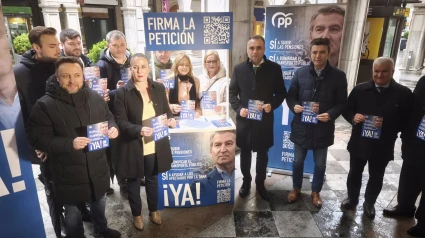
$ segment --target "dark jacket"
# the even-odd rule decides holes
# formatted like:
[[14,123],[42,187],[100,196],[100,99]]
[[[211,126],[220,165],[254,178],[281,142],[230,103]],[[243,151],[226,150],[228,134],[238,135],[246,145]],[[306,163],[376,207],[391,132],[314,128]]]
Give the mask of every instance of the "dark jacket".
[[[117,175],[121,178],[140,178],[144,177],[144,158],[141,132],[142,126],[150,125],[150,120],[142,121],[143,101],[140,93],[136,88],[134,83],[131,79],[127,84],[116,91],[116,97],[114,107],[116,120],[121,132],[120,136],[118,140],[117,146],[119,157],[117,168]],[[168,118],[174,118],[169,108],[165,92],[165,88],[162,83],[154,82],[149,78],[151,94],[151,98],[156,116],[166,113]],[[172,156],[168,137],[155,142],[155,149],[157,157],[157,163],[158,173],[162,173],[171,169]]]
[[[384,92],[379,93],[375,86],[375,84],[373,80],[358,85],[352,90],[348,98],[346,109],[343,114],[344,118],[353,125],[350,140],[347,148],[352,158],[370,160],[368,159],[387,161],[394,159],[394,146],[397,135],[408,120],[412,99],[412,93],[410,89],[396,82],[392,79],[388,88]],[[356,113],[364,115],[370,115],[383,117],[383,122],[381,130],[380,139],[373,139],[361,137],[363,123],[354,124],[353,119]]]
[[[318,77],[313,64],[299,68],[294,74],[288,94],[287,103],[290,110],[295,114],[291,126],[291,130],[290,141],[307,149],[318,149],[328,147],[334,143],[335,120],[340,116],[342,112],[347,99],[347,81],[345,73],[338,69],[330,66],[329,61]],[[329,113],[331,120],[327,122],[322,122],[318,121],[318,124],[301,123],[301,117],[302,113],[294,113],[294,106],[298,104],[302,106],[302,101],[310,101],[319,102],[319,114],[325,113]]]
[[[282,75],[282,71],[280,66],[264,57],[264,61],[254,74],[253,65],[249,59],[245,62],[238,64],[234,69],[229,88],[230,103],[233,109],[237,113],[236,121],[237,146],[246,149],[251,149],[255,151],[268,149],[274,144],[273,137],[273,127],[274,115],[273,111],[281,105],[287,94]],[[263,112],[262,121],[251,120],[240,116],[240,110],[243,108],[248,108],[248,99],[257,100],[262,100],[266,104],[270,104],[273,110],[268,113]]]
[[116,85],[121,78],[121,70],[130,67],[130,59],[131,57],[129,52],[127,51],[126,53],[127,59],[125,63],[124,64],[120,64],[115,61],[112,57],[108,49],[106,49],[101,52],[99,60],[97,63],[98,67],[99,65],[100,73],[100,77],[103,78],[107,78],[108,80],[108,89],[112,91],[116,89]]
[[22,55],[22,59],[20,63],[13,67],[14,73],[19,95],[24,123],[26,125],[32,109],[36,101],[45,95],[46,82],[51,75],[55,74],[55,66],[54,62],[44,62],[38,61],[34,58],[35,52],[34,50],[29,50]]
[[[95,65],[93,63],[86,55],[82,54],[81,54],[79,58],[81,59],[84,65],[84,67],[91,67]],[[61,56],[66,56],[63,49],[61,51]]]
[[402,139],[402,145],[401,149],[402,153],[402,157],[405,163],[421,166],[423,169],[425,166],[425,141],[422,140],[416,137],[417,132],[419,125],[421,121],[425,115],[425,75],[419,79],[413,92],[413,101],[409,119],[406,125],[403,129],[401,137]]
[[46,95],[36,102],[32,111],[29,122],[29,131],[28,133],[30,144],[35,148],[48,153],[55,197],[60,202],[66,204],[77,204],[83,202],[89,202],[100,199],[109,187],[109,170],[104,149],[88,152],[87,147],[82,150],[75,150],[73,146],[73,140],[77,137],[87,137],[87,125],[98,123],[104,121],[108,121],[110,127],[118,127],[115,123],[112,115],[103,99],[97,92],[90,90],[83,83],[83,88],[78,92],[74,94],[68,94],[65,90],[61,88],[54,75],[48,81],[46,88]]

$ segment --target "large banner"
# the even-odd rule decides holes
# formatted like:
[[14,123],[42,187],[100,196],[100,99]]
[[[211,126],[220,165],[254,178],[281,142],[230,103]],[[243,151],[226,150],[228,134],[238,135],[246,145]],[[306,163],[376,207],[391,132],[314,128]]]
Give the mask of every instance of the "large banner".
[[[325,37],[330,39],[331,43],[331,49],[329,61],[332,66],[337,67],[338,63],[344,23],[344,14],[345,10],[343,5],[300,5],[272,7],[266,7],[266,26],[265,33],[266,49],[265,54],[269,59],[281,65],[286,88],[289,90],[291,81],[295,71],[302,66],[307,65],[311,63],[309,44],[312,39]],[[274,131],[274,145],[269,151],[269,158],[268,167],[272,170],[283,170],[292,171],[292,163],[294,159],[294,145],[289,139],[291,131],[290,123],[292,122],[293,116],[285,101],[280,108],[275,110]],[[305,162],[304,173],[313,173],[314,169],[314,164],[312,155],[312,151],[309,151]]]
[[173,159],[172,169],[158,176],[159,195],[159,199],[158,203],[159,209],[170,207],[188,207],[213,205],[221,203],[234,203],[235,152],[236,144],[235,130],[213,131],[206,131],[179,133],[178,129],[170,135],[170,141]]
[[220,13],[216,13],[144,13],[144,22],[146,49],[148,51],[162,51],[185,50],[232,49],[232,33],[233,13],[229,12]]
[[0,3],[0,60],[1,64],[0,69],[0,237],[32,237],[37,238],[46,237],[35,184],[28,151],[28,146],[24,128],[19,99],[16,86],[15,79],[12,69],[12,59],[9,50],[4,20]]

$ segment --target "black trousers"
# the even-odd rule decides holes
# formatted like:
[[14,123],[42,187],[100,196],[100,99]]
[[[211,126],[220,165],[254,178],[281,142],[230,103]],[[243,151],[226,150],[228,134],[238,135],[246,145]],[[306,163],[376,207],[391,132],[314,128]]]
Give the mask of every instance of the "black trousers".
[[358,201],[359,196],[362,182],[362,174],[364,170],[366,163],[368,163],[369,173],[369,178],[366,189],[365,194],[365,202],[371,204],[375,204],[377,198],[382,188],[383,184],[383,180],[386,166],[387,166],[389,161],[377,160],[366,160],[362,158],[357,158],[350,155],[350,168],[347,180],[347,185],[348,197],[353,201]]
[[[152,154],[150,155],[144,156],[144,173],[146,182],[145,187],[147,198],[148,208],[151,213],[157,211],[158,199],[158,174],[156,154]],[[142,204],[140,193],[140,178],[127,178],[127,182],[128,196],[130,206],[133,216],[141,216]]]
[[[256,178],[255,180],[257,185],[264,186],[264,182],[266,178],[266,170],[268,162],[268,148],[267,150],[257,151],[256,170]],[[241,171],[243,175],[243,181],[249,183],[252,181],[252,177],[250,171],[252,159],[252,150],[248,149],[245,149],[241,148],[240,161]]]
[[420,193],[422,192],[420,203],[415,215],[416,218],[421,225],[425,226],[425,171],[423,167],[415,165],[410,164],[403,162],[400,176],[398,192],[397,197],[398,204],[397,206],[401,209],[405,210],[416,209],[415,203]]

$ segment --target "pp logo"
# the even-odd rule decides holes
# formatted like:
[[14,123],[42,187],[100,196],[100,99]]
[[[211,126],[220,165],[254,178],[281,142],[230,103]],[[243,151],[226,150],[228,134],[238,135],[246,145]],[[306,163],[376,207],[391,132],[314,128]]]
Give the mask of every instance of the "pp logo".
[[272,25],[275,26],[275,20],[276,16],[278,18],[277,23],[277,28],[281,28],[279,27],[284,26],[286,28],[290,25],[292,24],[292,18],[288,16],[294,15],[292,14],[294,13],[289,13],[285,14],[281,12],[276,12],[272,17]]

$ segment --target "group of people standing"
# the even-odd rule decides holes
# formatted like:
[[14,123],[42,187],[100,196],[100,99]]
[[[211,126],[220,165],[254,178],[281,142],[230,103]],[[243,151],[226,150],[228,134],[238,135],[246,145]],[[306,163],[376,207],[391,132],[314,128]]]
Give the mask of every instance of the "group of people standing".
[[[41,172],[40,179],[44,184],[53,226],[57,237],[84,237],[83,221],[93,222],[96,235],[107,237],[121,237],[120,232],[108,228],[105,215],[106,195],[115,192],[110,186],[111,175],[116,175],[122,193],[129,201],[135,227],[142,231],[144,227],[144,220],[141,215],[142,205],[140,194],[140,184],[145,185],[150,219],[154,224],[161,224],[162,220],[158,210],[158,180],[157,175],[170,169],[172,161],[171,151],[168,137],[154,142],[151,118],[167,114],[166,124],[171,128],[176,127],[174,116],[179,114],[182,108],[179,103],[184,100],[193,100],[196,104],[196,117],[203,115],[223,115],[228,107],[226,103],[226,88],[229,82],[216,50],[207,52],[204,63],[206,74],[195,78],[190,58],[182,53],[172,63],[170,51],[155,51],[155,70],[158,78],[161,69],[171,70],[175,81],[175,87],[167,90],[161,82],[152,80],[149,60],[144,54],[138,53],[131,55],[127,48],[126,37],[121,31],[113,30],[106,35],[107,44],[96,65],[82,52],[81,35],[74,29],[65,29],[60,32],[60,43],[53,28],[40,26],[32,29],[28,36],[33,48],[25,53],[21,62],[14,66],[18,96],[15,101],[21,104],[23,119],[31,147],[33,163],[40,163]],[[107,134],[110,141],[109,148],[88,152],[90,140],[87,135],[87,126],[107,121]],[[107,78],[107,87],[102,96],[89,88],[84,79],[84,67],[99,66],[100,78]],[[212,111],[201,110],[202,91],[215,91],[217,101]],[[124,77],[128,76],[130,71],[130,80],[126,83]]]
[[[395,208],[384,210],[384,214],[391,216],[416,216],[418,223],[407,232],[412,236],[425,236],[425,196],[416,211],[415,202],[420,192],[425,190],[423,172],[425,161],[420,157],[425,142],[416,136],[419,127],[423,121],[425,106],[425,77],[420,79],[413,93],[407,88],[393,81],[394,63],[390,58],[377,58],[373,64],[373,80],[356,86],[348,97],[346,73],[330,65],[329,60],[331,53],[330,41],[325,38],[312,39],[310,47],[311,63],[295,72],[288,92],[285,87],[281,67],[264,56],[265,42],[262,36],[252,36],[247,43],[248,60],[235,66],[230,83],[216,51],[208,51],[203,60],[206,74],[195,78],[191,61],[187,55],[181,54],[172,63],[169,50],[155,52],[155,69],[150,69],[148,57],[139,53],[131,55],[127,48],[125,36],[121,31],[111,31],[106,35],[107,47],[101,54],[99,62],[100,77],[108,80],[108,89],[102,96],[88,88],[84,81],[83,68],[95,65],[82,53],[80,33],[71,29],[62,30],[58,41],[55,28],[35,27],[28,35],[33,48],[23,55],[23,59],[14,69],[20,105],[35,163],[41,163],[42,179],[44,183],[52,220],[58,238],[65,229],[67,237],[84,237],[83,221],[93,221],[95,233],[105,237],[121,237],[120,233],[108,227],[105,215],[106,193],[112,193],[110,186],[110,174],[115,173],[122,191],[127,192],[133,219],[133,225],[142,231],[145,221],[141,215],[140,180],[145,177],[145,182],[150,220],[157,225],[163,223],[157,209],[158,197],[158,174],[171,169],[172,158],[168,137],[154,142],[150,120],[154,117],[166,114],[168,127],[176,127],[175,117],[182,109],[180,102],[184,100],[195,100],[196,115],[223,114],[228,107],[226,101],[228,85],[230,105],[236,113],[236,144],[241,150],[241,171],[244,179],[238,195],[245,197],[250,193],[252,177],[250,173],[252,151],[257,153],[255,185],[260,197],[268,201],[269,197],[265,184],[268,151],[273,145],[273,111],[279,107],[285,99],[294,116],[291,126],[291,140],[294,144],[293,187],[287,198],[290,203],[297,201],[301,193],[304,164],[307,151],[312,150],[315,163],[311,197],[313,206],[320,208],[323,203],[320,194],[325,176],[328,147],[334,143],[335,120],[341,115],[352,125],[352,132],[348,147],[350,154],[350,169],[347,181],[348,197],[341,204],[342,210],[354,209],[358,203],[364,167],[368,163],[369,175],[363,207],[365,215],[372,218],[376,215],[374,205],[382,187],[385,169],[389,161],[394,159],[394,146],[398,133],[402,132],[402,156],[404,160],[400,177],[398,204]],[[88,152],[87,146],[91,141],[84,132],[87,125],[108,121],[108,136],[111,141],[109,149]],[[362,136],[363,126],[368,116],[383,118],[377,139]],[[318,102],[317,123],[306,123],[302,121],[303,102]],[[162,83],[152,80],[152,70],[158,78],[162,69],[170,69],[174,77],[174,89],[166,89]],[[252,120],[248,118],[248,100],[262,100],[263,115],[261,120]],[[202,95],[203,91],[217,91],[217,104],[213,111],[202,110]],[[124,84],[122,77],[130,69],[131,80]],[[90,212],[85,205],[90,204]],[[61,230],[61,222],[66,226]]]
[[[330,41],[326,38],[317,38],[312,40],[310,46],[311,63],[296,70],[287,93],[284,85],[280,66],[264,57],[265,41],[261,36],[252,36],[247,43],[248,60],[235,67],[230,84],[230,104],[237,113],[236,123],[237,137],[237,144],[241,149],[241,169],[243,176],[243,183],[239,191],[240,197],[245,197],[250,192],[251,184],[250,168],[251,164],[251,151],[257,152],[256,177],[256,188],[261,198],[268,200],[269,197],[264,185],[268,160],[267,151],[273,144],[273,110],[280,106],[285,98],[289,109],[295,114],[291,124],[290,140],[294,143],[293,180],[293,187],[287,198],[290,204],[300,199],[303,178],[304,164],[307,151],[312,150],[314,161],[314,173],[312,183],[312,204],[319,209],[323,203],[320,195],[325,175],[328,147],[334,143],[335,121],[341,114],[352,126],[352,132],[347,148],[350,153],[350,168],[347,181],[347,197],[340,206],[343,211],[354,209],[358,205],[364,167],[368,163],[369,175],[363,206],[364,216],[374,219],[375,215],[374,205],[382,188],[385,169],[389,161],[394,160],[394,144],[401,131],[403,164],[400,179],[397,207],[384,209],[384,215],[417,217],[418,223],[407,231],[411,236],[425,237],[425,199],[423,195],[418,209],[416,211],[415,202],[420,192],[425,193],[423,171],[425,167],[425,161],[421,155],[425,144],[424,140],[417,136],[418,130],[424,129],[425,101],[425,76],[420,79],[413,93],[406,87],[399,84],[393,79],[394,63],[391,58],[383,57],[377,58],[373,63],[373,79],[369,82],[356,85],[348,97],[346,74],[340,70],[330,65],[329,58],[331,51]],[[264,115],[262,121],[247,120],[248,99],[263,100]],[[302,119],[306,101],[319,106],[316,116],[318,123],[307,123]],[[365,124],[368,117],[379,118],[379,125],[372,129],[373,136],[364,136]]]

